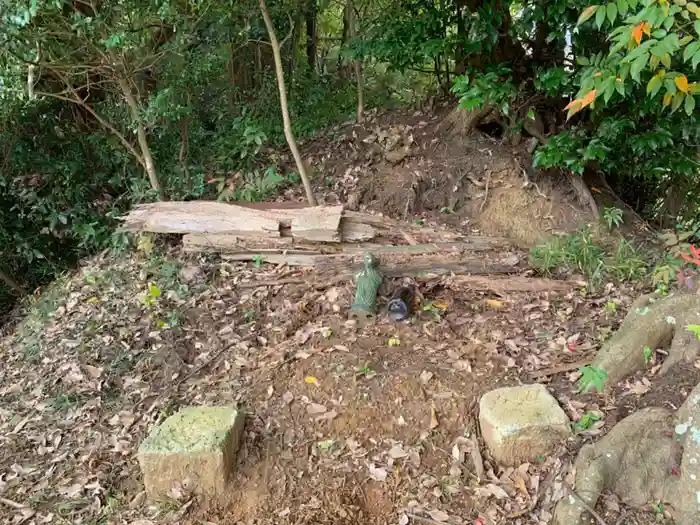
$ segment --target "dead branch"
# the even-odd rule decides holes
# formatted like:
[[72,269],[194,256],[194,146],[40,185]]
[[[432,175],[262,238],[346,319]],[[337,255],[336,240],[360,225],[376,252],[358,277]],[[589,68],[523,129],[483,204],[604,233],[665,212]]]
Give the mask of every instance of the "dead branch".
[[288,107],[281,54],[280,49],[280,45],[277,39],[271,19],[264,0],[258,0],[273,51],[277,81],[280,98],[280,102],[283,119],[284,134],[295,161],[296,166],[303,183],[308,201],[311,206],[316,206],[316,201],[306,169],[304,165],[292,130]]

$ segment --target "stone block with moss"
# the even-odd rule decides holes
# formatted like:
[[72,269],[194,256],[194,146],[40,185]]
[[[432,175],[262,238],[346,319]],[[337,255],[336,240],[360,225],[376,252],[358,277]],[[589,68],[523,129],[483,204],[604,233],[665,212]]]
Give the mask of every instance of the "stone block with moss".
[[232,476],[244,424],[244,416],[233,407],[185,407],[154,428],[139,447],[138,456],[148,498],[159,499],[167,498],[171,490],[177,483],[186,484],[186,488],[199,495],[209,498],[219,498],[225,494],[229,482]]

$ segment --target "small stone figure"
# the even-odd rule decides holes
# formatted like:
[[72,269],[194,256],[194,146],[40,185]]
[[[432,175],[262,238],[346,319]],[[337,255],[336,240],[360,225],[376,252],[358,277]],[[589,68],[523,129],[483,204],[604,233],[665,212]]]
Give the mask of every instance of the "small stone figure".
[[353,318],[362,318],[366,319],[373,318],[376,314],[376,303],[377,293],[383,279],[382,275],[378,268],[379,264],[378,257],[368,252],[364,257],[364,268],[356,274],[356,286],[355,301],[351,308],[350,315]]

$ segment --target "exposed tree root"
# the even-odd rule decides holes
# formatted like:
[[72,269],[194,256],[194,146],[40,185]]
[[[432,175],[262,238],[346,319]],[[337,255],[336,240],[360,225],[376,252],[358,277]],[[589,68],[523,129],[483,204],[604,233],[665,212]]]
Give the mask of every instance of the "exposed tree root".
[[687,330],[689,324],[700,324],[700,295],[677,295],[659,299],[651,295],[645,295],[635,301],[616,334],[600,349],[591,366],[607,371],[606,385],[614,385],[627,376],[645,367],[644,352],[645,346],[654,349],[668,347],[668,355],[660,372],[664,374],[680,361],[693,361],[700,353],[700,343],[695,334]]
[[454,110],[444,119],[439,128],[440,133],[446,131],[454,135],[459,135],[466,136],[472,133],[477,126],[493,112],[491,106],[485,106],[480,109],[468,110],[458,107]]
[[582,525],[589,522],[589,508],[594,508],[600,494],[611,489],[626,505],[641,507],[654,502],[668,503],[678,525],[695,525],[700,522],[700,429],[695,425],[700,423],[700,384],[695,389],[675,415],[665,408],[647,408],[635,413],[621,421],[599,443],[583,446],[575,463],[576,476],[574,489],[585,505],[571,494],[557,504],[553,525]]

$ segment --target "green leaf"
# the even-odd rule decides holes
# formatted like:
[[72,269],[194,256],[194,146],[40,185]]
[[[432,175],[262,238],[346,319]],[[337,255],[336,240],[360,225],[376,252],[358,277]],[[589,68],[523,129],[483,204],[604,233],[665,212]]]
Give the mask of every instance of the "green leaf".
[[692,116],[695,106],[695,100],[693,95],[687,95],[685,98],[685,102],[684,107],[685,111],[688,116]]
[[670,78],[666,77],[664,80],[664,85],[666,89],[667,93],[669,93],[672,95],[676,93],[677,89],[677,87],[673,79],[674,78]]
[[673,15],[667,17],[666,18],[663,23],[663,25],[667,31],[671,29],[675,23],[675,19]]
[[694,333],[700,342],[700,325],[691,324],[686,326],[686,329]]
[[688,45],[684,50],[683,57],[683,59],[686,63],[700,48],[700,41],[695,41]]
[[646,90],[647,94],[653,97],[658,93],[662,86],[663,80],[661,76],[657,74],[657,75],[653,76],[647,85],[647,89]]
[[616,4],[617,3],[609,3],[606,8],[608,20],[609,19],[612,25],[615,21],[617,17],[618,12],[618,8]]
[[695,71],[697,67],[700,62],[700,50],[698,50],[693,56],[691,63],[694,71]]
[[630,9],[634,9],[636,8],[638,4],[638,0],[627,0],[628,6],[629,4]]
[[596,16],[595,20],[596,24],[599,29],[601,28],[605,20],[606,16],[606,9],[602,8],[600,8],[596,10]]
[[621,16],[625,16],[627,14],[628,10],[628,4],[627,0],[617,0],[617,5],[619,12]]
[[583,23],[592,17],[593,14],[595,13],[599,6],[595,5],[593,5],[585,8],[582,12],[577,22],[577,26]]
[[679,92],[676,92],[673,98],[671,106],[671,111],[673,112],[677,111],[683,102],[684,96],[683,92],[677,91]]
[[580,57],[577,57],[576,61],[578,65],[585,66],[589,65],[590,63],[587,57],[582,56],[578,56]]
[[604,391],[604,384],[608,374],[605,370],[588,365],[580,368],[579,370],[582,374],[578,381],[579,390],[583,392],[587,392],[594,388],[599,392]]
[[625,91],[624,82],[620,80],[619,82],[616,78],[615,83],[615,87],[617,91],[620,95],[624,97],[625,95]]
[[696,20],[694,23],[694,27],[697,34],[700,36],[700,20]]
[[631,76],[635,81],[640,82],[640,74],[646,65],[650,56],[646,53],[635,59],[631,66],[630,72]]

